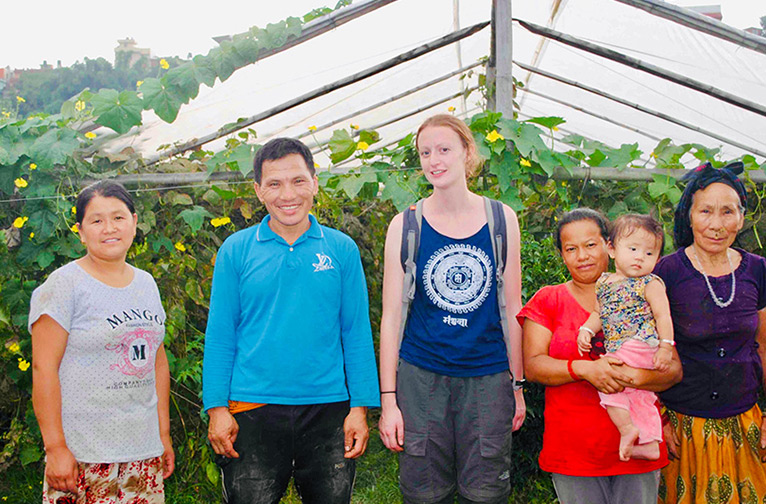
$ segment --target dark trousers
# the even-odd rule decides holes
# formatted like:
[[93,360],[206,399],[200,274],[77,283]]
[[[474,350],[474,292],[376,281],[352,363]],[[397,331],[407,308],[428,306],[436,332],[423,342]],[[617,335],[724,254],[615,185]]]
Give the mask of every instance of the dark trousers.
[[278,504],[288,485],[290,478],[294,477],[297,490],[305,504],[349,504],[355,473],[355,460],[344,458],[344,436],[343,423],[350,410],[348,401],[338,403],[294,406],[280,405],[268,405],[252,410],[236,414],[235,418],[239,425],[239,433],[233,448],[240,454],[238,459],[219,458],[223,479],[224,501],[229,504]]

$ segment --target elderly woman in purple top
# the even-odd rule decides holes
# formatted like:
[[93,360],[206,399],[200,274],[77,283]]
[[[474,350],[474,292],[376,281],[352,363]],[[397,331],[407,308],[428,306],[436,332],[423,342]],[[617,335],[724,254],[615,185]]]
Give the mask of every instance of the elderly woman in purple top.
[[766,259],[731,246],[743,225],[746,206],[746,190],[737,176],[744,166],[738,162],[716,170],[709,162],[687,175],[688,184],[676,209],[674,235],[677,251],[661,259],[655,271],[666,283],[677,344],[683,367],[683,381],[659,395],[667,410],[665,433],[672,461],[662,472],[659,503],[740,502],[763,502],[766,494],[766,472],[762,463],[766,442],[762,413],[755,401],[763,378],[763,364],[766,352]]

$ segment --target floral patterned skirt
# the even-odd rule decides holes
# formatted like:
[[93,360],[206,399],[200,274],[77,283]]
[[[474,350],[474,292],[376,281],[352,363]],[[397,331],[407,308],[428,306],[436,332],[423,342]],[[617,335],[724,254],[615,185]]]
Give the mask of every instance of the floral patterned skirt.
[[670,422],[680,443],[679,451],[680,457],[672,461],[662,470],[659,491],[659,504],[725,504],[729,503],[754,504],[766,504],[766,465],[760,461],[766,454],[760,447],[760,439],[762,412],[757,405],[740,415],[720,419],[692,417],[668,410]]
[[45,479],[43,487],[43,504],[163,504],[165,500],[164,496],[163,467],[161,456],[136,462],[94,464],[78,463],[78,494],[49,489]]

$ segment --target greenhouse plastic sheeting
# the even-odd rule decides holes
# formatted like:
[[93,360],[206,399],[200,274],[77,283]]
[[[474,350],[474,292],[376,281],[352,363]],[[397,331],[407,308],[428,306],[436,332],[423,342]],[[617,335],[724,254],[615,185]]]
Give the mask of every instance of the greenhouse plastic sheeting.
[[[550,23],[553,1],[514,1],[514,17],[533,22],[599,45],[764,105],[766,96],[766,55],[720,39],[613,0],[564,0]],[[514,23],[514,59],[666,114],[754,149],[766,151],[766,117],[641,71],[568,46],[556,41],[545,41],[539,49],[542,38]],[[730,159],[749,153],[742,149],[571,86],[537,75],[531,75],[514,65],[514,75],[532,89],[626,124],[654,137],[671,138],[676,144],[693,142],[722,149],[721,158]],[[519,98],[522,112],[531,115],[558,115],[567,119],[566,128],[581,135],[613,145],[637,142],[647,158],[657,142],[649,137],[612,124],[538,96],[521,92]]]
[[[162,145],[185,142],[214,132],[224,125],[254,115],[455,31],[458,24],[460,29],[491,18],[491,0],[398,0],[304,43],[236,71],[228,80],[211,88],[202,85],[198,98],[183,106],[176,121],[168,125],[150,112],[144,112],[143,125],[109,141],[107,148],[113,152],[129,146],[149,157]],[[714,86],[741,97],[763,104],[766,93],[766,55],[756,52],[612,0],[529,0],[512,2],[514,17],[569,34]],[[766,117],[646,73],[535,35],[513,22],[513,59],[664,113],[757,150],[766,151]],[[514,67],[514,76],[532,90],[608,117],[642,132],[625,128],[535,95],[519,91],[520,117],[561,115],[567,121],[556,134],[573,133],[614,146],[637,143],[651,165],[650,155],[659,138],[669,137],[677,144],[692,142],[722,149],[721,158],[730,159],[750,152],[587,92]],[[319,126],[399,94],[486,57],[489,51],[490,27],[465,39],[251,125],[261,143],[275,136],[299,136],[311,126]],[[348,128],[351,123],[378,130],[382,139],[374,148],[399,139],[412,132],[425,117],[455,107],[455,114],[464,118],[478,112],[479,95],[475,92],[466,99],[456,98],[386,126],[379,125],[477,84],[475,75],[462,79],[457,76],[303,138],[311,145],[328,142],[333,129]],[[205,144],[207,150],[222,150],[225,138]],[[320,166],[331,165],[326,153],[316,155]],[[310,9],[296,7],[296,17]],[[691,166],[696,161],[689,156],[683,160]],[[566,148],[557,140],[555,148]]]

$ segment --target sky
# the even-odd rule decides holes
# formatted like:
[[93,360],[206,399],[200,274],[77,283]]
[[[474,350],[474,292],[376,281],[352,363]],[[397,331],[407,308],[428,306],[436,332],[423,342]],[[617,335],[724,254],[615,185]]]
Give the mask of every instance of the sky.
[[[99,3],[65,2],[58,0],[34,0],[34,11],[40,15],[31,15],[28,2],[13,2],[3,7],[3,21],[0,25],[0,68],[38,68],[44,60],[55,66],[60,59],[63,66],[68,66],[87,57],[93,59],[101,57],[113,62],[117,39],[133,37],[139,47],[147,47],[158,57],[204,54],[216,45],[212,36],[240,33],[255,25],[262,26],[292,16],[300,17],[315,7],[334,6],[336,0],[293,0],[281,1],[259,0],[242,1],[220,0],[203,9],[199,7],[203,3],[175,0],[133,0],[118,4],[113,0]],[[737,28],[759,26],[759,18],[766,14],[766,0],[674,0],[675,4],[683,6],[721,4],[723,21]],[[452,8],[452,0],[445,0],[445,8]]]

